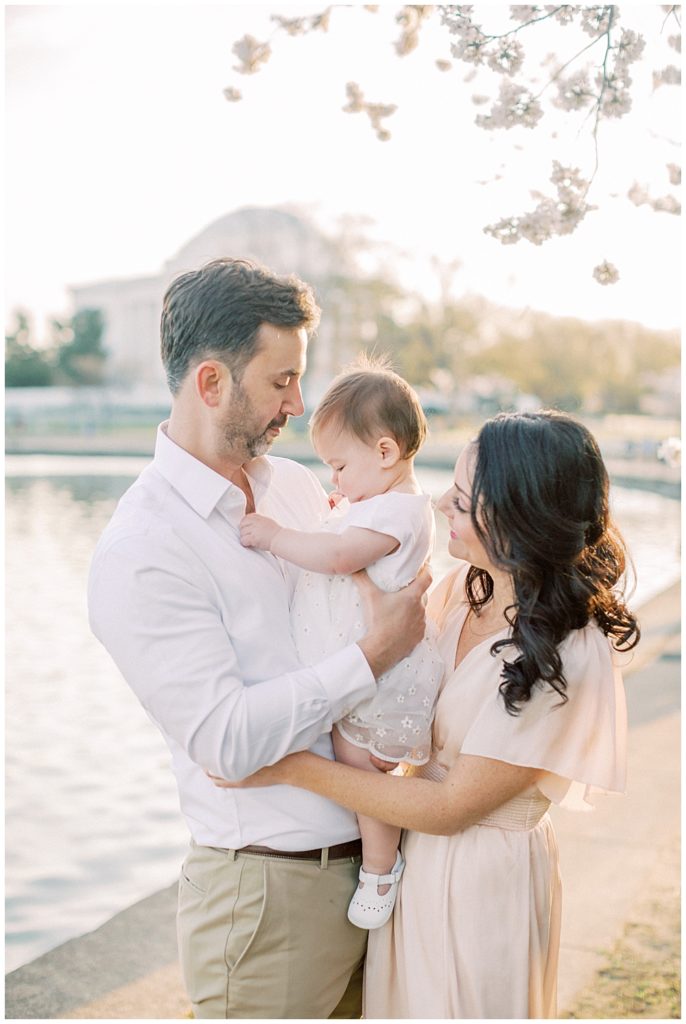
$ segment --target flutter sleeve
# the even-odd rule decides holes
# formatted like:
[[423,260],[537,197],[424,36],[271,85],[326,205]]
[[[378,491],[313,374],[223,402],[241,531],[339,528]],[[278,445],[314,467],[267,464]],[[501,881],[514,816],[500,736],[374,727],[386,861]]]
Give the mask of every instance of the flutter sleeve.
[[[482,756],[518,765],[544,769],[536,787],[552,802],[575,810],[590,810],[594,791],[624,793],[626,777],[626,743],[627,729],[625,695],[620,670],[613,660],[613,650],[608,640],[594,623],[573,632],[561,644],[563,669],[567,684],[567,702],[562,703],[559,695],[548,686],[537,688],[516,717],[509,714],[497,689],[476,717],[461,746],[461,753]],[[496,659],[502,662],[508,655],[507,647]]]

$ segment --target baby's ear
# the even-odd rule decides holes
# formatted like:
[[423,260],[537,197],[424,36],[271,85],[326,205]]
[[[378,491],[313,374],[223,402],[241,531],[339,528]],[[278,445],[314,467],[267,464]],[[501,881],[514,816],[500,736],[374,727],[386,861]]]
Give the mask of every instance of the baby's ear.
[[398,463],[400,456],[400,451],[398,443],[391,437],[385,436],[380,438],[376,445],[376,450],[380,456],[382,464],[384,468],[390,468]]

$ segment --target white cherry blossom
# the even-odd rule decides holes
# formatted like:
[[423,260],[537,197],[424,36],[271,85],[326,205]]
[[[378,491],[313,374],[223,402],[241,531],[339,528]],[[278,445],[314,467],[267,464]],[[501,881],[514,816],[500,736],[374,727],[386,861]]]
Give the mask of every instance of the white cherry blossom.
[[593,269],[593,276],[601,285],[615,284],[619,279],[619,273],[616,267],[607,261],[604,261]]
[[542,7],[535,5],[510,5],[510,16],[513,20],[524,23],[529,21],[536,17],[542,12]]
[[681,85],[681,70],[675,65],[669,65],[662,69],[653,72],[653,88],[656,89],[662,85]]
[[667,165],[670,184],[675,185],[681,184],[681,166],[671,163]]
[[518,126],[533,128],[544,114],[537,98],[526,88],[508,80],[503,80],[500,86],[499,95],[489,114],[476,116],[476,124],[482,127],[507,129]]
[[243,38],[237,41],[232,48],[232,51],[241,62],[237,65],[233,69],[243,74],[253,74],[257,72],[262,64],[266,63],[272,52],[269,43],[262,43],[247,33]]
[[580,9],[578,5],[562,5],[558,7],[554,5],[545,5],[546,12],[554,16],[555,20],[564,25],[571,23]]
[[504,74],[512,75],[521,69],[524,59],[524,48],[518,40],[505,38],[493,49],[488,57],[488,66],[495,71]]
[[587,69],[580,69],[566,78],[557,78],[557,96],[553,99],[553,103],[562,109],[569,110],[578,110],[589,106],[597,96],[591,87]]
[[613,21],[618,18],[618,11],[616,6],[608,5],[601,6],[583,6],[580,8],[581,14],[581,27],[588,34],[594,36],[607,32]]

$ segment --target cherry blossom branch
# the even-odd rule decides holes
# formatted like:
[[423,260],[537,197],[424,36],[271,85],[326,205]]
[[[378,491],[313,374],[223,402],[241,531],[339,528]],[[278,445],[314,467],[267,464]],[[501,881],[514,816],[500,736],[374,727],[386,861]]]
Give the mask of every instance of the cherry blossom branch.
[[678,13],[679,9],[679,5],[672,5],[669,10],[665,16],[661,29],[661,33],[663,31],[666,24],[670,17],[673,15],[680,28],[681,24]]
[[[586,111],[578,130],[590,131],[593,141],[593,169],[589,179],[579,169],[554,161],[550,180],[555,190],[550,194],[531,193],[537,205],[522,214],[509,216],[483,229],[504,245],[524,239],[538,246],[554,236],[572,233],[593,207],[586,200],[599,170],[601,119],[623,117],[632,107],[630,65],[639,59],[646,45],[642,35],[630,28],[617,29],[622,8],[615,5],[581,6],[564,4],[542,8],[533,4],[510,7],[508,31],[490,34],[474,19],[472,5],[406,5],[398,8],[395,18],[402,31],[394,46],[399,57],[406,56],[418,46],[421,23],[435,11],[452,38],[450,49],[455,62],[487,67],[501,76],[497,96],[490,93],[491,110],[476,116],[475,123],[484,129],[534,128],[545,115],[540,99],[554,82],[558,92],[549,99],[550,104],[568,111]],[[524,68],[526,53],[519,33],[535,24],[553,20],[565,26],[575,23],[591,40],[550,74],[543,87]],[[232,48],[239,61],[236,71],[248,75],[260,70],[271,54],[270,39],[280,31],[294,36],[328,28],[333,5],[314,15],[292,18],[271,16],[277,27],[264,44],[247,35]],[[347,82],[345,112],[366,114],[379,140],[388,140],[391,134],[382,122],[396,111],[395,105],[368,102],[357,82]],[[674,197],[645,198],[638,185],[629,198],[637,204],[649,203],[655,210],[674,213],[680,205]],[[679,84],[681,72],[675,63],[653,74],[653,87]],[[595,268],[593,277],[603,285],[617,280],[616,268],[606,262]],[[601,62],[579,60],[604,38],[606,45]],[[661,32],[672,14],[680,27],[679,6],[669,6]],[[666,42],[681,53],[681,34],[672,34]],[[241,99],[239,90],[227,88],[223,94],[230,100]],[[681,171],[674,165],[667,165],[672,185]],[[448,60],[435,61],[441,71],[452,67]],[[489,96],[471,97],[477,105],[489,101]],[[362,5],[370,12],[379,11],[379,5]]]
[[590,189],[599,168],[599,152],[598,131],[602,108],[602,102],[608,85],[607,70],[607,63],[612,48],[611,39],[611,32],[615,15],[615,6],[610,6],[607,30],[604,34],[607,40],[607,44],[602,66],[602,78],[600,92],[597,100],[595,121],[593,130],[594,150],[594,167],[584,194],[584,199]]
[[535,97],[537,100],[553,82],[561,75],[563,71],[581,56],[585,52],[596,44],[606,33],[601,33],[579,51],[572,58],[565,62],[536,95]]
[[565,5],[559,5],[558,7],[542,16],[534,18],[522,23],[502,34],[488,35],[482,33],[485,40],[489,42],[505,38],[518,32],[530,25],[547,20],[555,16]]

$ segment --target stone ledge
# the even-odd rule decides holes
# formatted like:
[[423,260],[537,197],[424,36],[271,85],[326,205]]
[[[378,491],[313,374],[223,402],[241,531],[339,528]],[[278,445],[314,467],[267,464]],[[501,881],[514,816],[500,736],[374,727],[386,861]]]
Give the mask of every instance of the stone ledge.
[[[7,975],[5,981],[5,1014],[7,1019],[81,1017],[75,1010],[106,997],[113,997],[118,990],[138,982],[177,961],[175,921],[177,885],[170,886],[122,911],[91,933],[72,939]],[[168,1014],[159,1012],[169,993],[166,985],[157,992],[150,1016],[165,1018]],[[146,1017],[138,1004],[131,1017]]]

